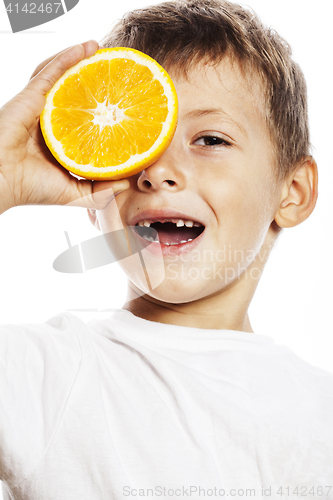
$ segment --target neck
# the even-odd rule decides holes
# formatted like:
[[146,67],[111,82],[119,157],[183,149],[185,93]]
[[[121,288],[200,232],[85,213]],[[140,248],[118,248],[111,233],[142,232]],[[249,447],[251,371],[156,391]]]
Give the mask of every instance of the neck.
[[253,333],[248,314],[248,309],[253,293],[248,300],[240,300],[239,294],[236,286],[232,287],[228,290],[188,303],[178,304],[160,301],[152,296],[147,295],[139,296],[136,290],[129,286],[128,291],[127,300],[122,308],[128,310],[138,317],[152,321],[168,324],[206,329],[221,329],[242,331]]

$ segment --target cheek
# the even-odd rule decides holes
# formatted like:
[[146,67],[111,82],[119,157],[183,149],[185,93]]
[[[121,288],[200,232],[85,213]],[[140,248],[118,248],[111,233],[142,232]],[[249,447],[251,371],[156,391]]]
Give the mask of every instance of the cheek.
[[218,239],[218,244],[222,244],[227,243],[236,249],[250,249],[254,251],[258,250],[267,231],[270,224],[269,201],[269,193],[266,186],[253,180],[253,182],[246,182],[240,179],[227,180],[215,184],[216,188],[213,195],[209,198],[209,203],[215,212],[218,226],[218,231],[215,233]]
[[[145,294],[149,294],[162,283],[165,277],[165,268],[162,254],[153,255],[146,249],[138,248],[129,237],[126,224],[123,224],[124,216],[122,219],[121,215],[129,205],[130,201],[125,191],[109,204],[107,208],[99,213],[99,220],[102,233],[106,235],[107,244],[112,254],[116,259],[121,268],[135,287],[135,292],[137,297],[141,296]],[[113,233],[109,238],[107,233]],[[123,229],[125,231],[117,231]]]
[[121,215],[121,209],[124,203],[125,202],[119,199],[120,195],[118,195],[115,199],[111,201],[105,209],[98,212],[98,218],[100,226],[102,233],[105,233],[117,230],[123,228],[123,225]]

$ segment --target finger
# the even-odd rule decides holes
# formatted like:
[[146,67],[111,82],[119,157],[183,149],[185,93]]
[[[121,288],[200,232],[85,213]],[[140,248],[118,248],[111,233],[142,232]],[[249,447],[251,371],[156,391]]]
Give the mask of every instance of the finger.
[[[53,55],[46,59],[37,66],[35,70],[31,76],[29,80],[30,80],[36,76],[43,68],[56,57],[64,52],[70,48],[67,48]],[[80,44],[84,47],[85,51],[85,57],[89,57],[91,55],[86,55],[90,53],[92,48],[94,48],[94,44],[93,46],[92,44],[98,43],[93,40],[91,40]],[[94,51],[90,54],[93,55]]]
[[130,187],[130,182],[126,179],[120,179],[122,180],[110,181],[89,181],[83,180],[77,181],[80,185],[82,196],[73,200],[65,205],[100,210],[105,209],[108,205],[116,196]]
[[65,49],[57,53],[46,59],[36,67],[29,80],[33,79],[43,68],[57,56],[62,53],[66,51],[64,50],[68,50],[68,48]]
[[98,43],[94,41],[85,42],[85,46],[78,44],[60,53],[50,62],[32,79],[31,79],[25,89],[35,91],[41,95],[44,95],[51,90],[51,89],[60,77],[70,68],[79,62],[84,58],[92,55],[98,50]]
[[92,198],[93,208],[100,210],[105,209],[108,205],[117,195],[126,190],[130,187],[130,182],[126,179],[122,179],[114,181],[95,181],[93,184],[93,191]]

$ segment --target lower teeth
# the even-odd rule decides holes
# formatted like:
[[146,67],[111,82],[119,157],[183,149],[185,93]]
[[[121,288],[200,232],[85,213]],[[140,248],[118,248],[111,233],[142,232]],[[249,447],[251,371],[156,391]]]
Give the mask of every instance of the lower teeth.
[[[182,240],[180,243],[181,244],[189,242],[190,242],[194,239],[189,239],[187,240]],[[164,244],[169,246],[172,245],[178,245],[179,243],[164,243]]]
[[152,237],[148,236],[143,236],[143,238],[150,242],[159,242]]
[[[153,237],[147,236],[143,236],[147,241],[152,242],[158,243],[159,241],[154,239]],[[194,239],[190,239],[186,240],[181,240],[180,244],[186,243],[191,241]],[[165,245],[170,246],[174,245],[178,245],[180,243],[164,243]]]

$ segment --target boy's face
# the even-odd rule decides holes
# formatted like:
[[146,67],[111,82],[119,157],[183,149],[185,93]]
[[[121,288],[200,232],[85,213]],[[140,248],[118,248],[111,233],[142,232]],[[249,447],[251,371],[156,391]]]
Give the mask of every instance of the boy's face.
[[[154,219],[154,213],[148,214],[143,212],[165,209],[164,218],[189,220],[200,222],[205,228],[202,234],[191,242],[176,245],[150,244],[163,252],[151,253],[149,264],[163,279],[157,280],[158,285],[149,294],[152,298],[165,302],[186,303],[219,293],[233,285],[255,287],[268,254],[266,250],[270,248],[276,237],[276,225],[272,224],[280,199],[274,166],[273,148],[265,122],[263,90],[253,77],[244,78],[237,64],[233,64],[225,57],[215,69],[210,65],[201,64],[192,69],[188,81],[169,70],[177,91],[179,102],[179,121],[172,143],[163,155],[151,166],[141,173],[129,178],[130,188],[118,195],[105,210],[98,212],[98,224],[103,233],[136,224],[140,220]],[[120,263],[127,273],[132,288],[142,291],[142,268]],[[180,212],[184,217],[175,217],[170,210]],[[173,231],[182,231],[186,240],[185,229],[174,227]]]

